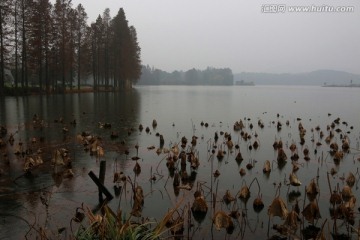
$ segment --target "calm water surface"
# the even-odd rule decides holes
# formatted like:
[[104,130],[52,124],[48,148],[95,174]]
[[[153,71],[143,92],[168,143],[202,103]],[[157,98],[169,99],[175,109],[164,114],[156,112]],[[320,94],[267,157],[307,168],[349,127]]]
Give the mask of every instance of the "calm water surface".
[[[319,228],[327,218],[328,224],[324,232],[329,235],[333,222],[329,214],[329,189],[326,174],[333,168],[338,172],[330,177],[332,188],[339,184],[341,190],[350,171],[355,174],[357,181],[351,192],[359,199],[358,183],[360,120],[360,88],[328,88],[308,86],[265,86],[243,87],[156,86],[150,87],[136,87],[129,93],[92,93],[68,95],[36,96],[2,99],[0,105],[0,125],[6,126],[9,133],[15,133],[15,144],[22,140],[25,146],[52,150],[61,147],[67,148],[72,158],[72,165],[75,176],[70,179],[58,177],[50,165],[51,151],[43,156],[45,163],[35,171],[32,177],[23,177],[23,158],[13,155],[14,147],[8,146],[2,149],[0,166],[3,170],[0,179],[0,239],[23,238],[29,229],[27,223],[45,227],[54,235],[59,228],[66,228],[60,235],[62,239],[71,235],[70,222],[77,208],[83,203],[93,209],[98,205],[97,188],[88,175],[88,171],[99,172],[99,160],[106,160],[107,170],[105,185],[113,192],[113,176],[116,158],[118,172],[122,171],[143,188],[146,196],[142,216],[160,220],[167,210],[174,207],[180,201],[191,206],[196,186],[200,184],[209,207],[207,214],[201,223],[192,219],[194,225],[189,231],[185,230],[184,235],[197,239],[249,239],[257,237],[264,239],[278,234],[271,226],[284,222],[278,217],[268,218],[267,209],[281,184],[279,194],[285,201],[290,211],[298,200],[301,207],[309,203],[303,191],[311,180],[317,177],[320,193],[317,197],[322,218],[314,223]],[[188,146],[184,149],[189,152],[192,135],[198,136],[194,151],[199,155],[200,167],[193,172],[188,165],[186,170],[191,180],[192,189],[175,191],[166,164],[167,154],[154,152],[159,146],[159,138],[156,133],[163,134],[165,141],[164,148],[170,148],[181,141],[184,135],[188,140]],[[342,121],[335,127],[342,130],[332,139],[341,146],[341,135],[349,135],[351,149],[337,165],[329,154],[330,148],[315,129],[318,125],[327,137],[329,133],[326,127],[339,117]],[[227,235],[225,229],[218,231],[212,227],[211,220],[214,213],[211,193],[216,193],[215,211],[222,210],[228,213],[233,209],[247,214],[235,221],[235,231]],[[90,156],[76,140],[76,135],[85,131],[101,137],[106,156],[99,159]],[[238,199],[236,203],[227,206],[221,200],[227,189],[235,196],[244,185],[248,185],[256,178],[260,185],[252,184],[250,190],[252,196],[245,202]],[[300,187],[287,186],[292,169],[290,143],[297,143],[299,169],[296,173],[302,184]],[[109,204],[114,211],[120,209],[129,215],[131,209],[131,198],[130,185],[127,185],[126,194],[114,198]],[[285,143],[284,149],[288,157],[286,165],[279,168],[276,162],[277,153],[273,148],[273,142],[280,139]],[[240,164],[234,160],[238,150],[227,150],[222,132],[231,134],[233,142],[239,144],[244,159]],[[246,132],[252,137],[246,141],[242,138],[239,131],[233,131],[233,124],[241,119],[244,123]],[[133,169],[136,163],[130,158],[136,155],[135,144],[139,146],[141,172],[136,178]],[[252,201],[261,193],[265,208],[258,213],[253,210]],[[213,145],[226,151],[225,157],[219,161],[211,152]],[[306,128],[305,144],[301,147],[298,129],[299,122]],[[34,128],[32,121],[34,113],[45,122],[43,129]],[[265,160],[272,161],[272,172],[268,175],[263,174],[262,170]],[[302,153],[304,146],[310,149],[310,161],[305,161]],[[43,138],[44,142],[35,146],[29,141],[34,137],[38,139]],[[359,225],[358,202],[355,208],[355,228]],[[138,130],[139,123],[151,129],[149,133]],[[111,124],[111,129],[99,128],[98,122]],[[347,233],[346,225],[339,222],[339,232]],[[120,138],[113,140],[109,137],[112,131],[118,132]],[[258,149],[248,150],[255,140],[261,145]],[[157,181],[149,181],[151,172],[157,176]],[[49,203],[48,208],[40,201],[45,197]],[[220,135],[219,141],[214,143],[215,131]],[[279,132],[276,125],[278,121],[284,125]],[[221,173],[218,178],[212,176],[216,169]],[[240,168],[247,170],[244,176],[239,175]],[[155,119],[159,125],[154,129],[151,122]],[[36,234],[31,230],[27,236],[32,239]],[[255,166],[250,170],[245,167],[250,162]],[[257,126],[260,119],[264,124],[264,129]],[[70,131],[64,135],[62,128],[67,127]],[[124,147],[130,150],[128,157],[124,153]],[[300,229],[293,234],[301,237]],[[209,123],[208,127],[202,126],[200,122]],[[8,154],[10,161],[6,161],[4,153]],[[69,123],[74,120],[78,123],[74,126]],[[154,146],[155,150],[149,150],[148,146]],[[63,124],[56,121],[62,118]],[[309,224],[304,220],[305,227]]]

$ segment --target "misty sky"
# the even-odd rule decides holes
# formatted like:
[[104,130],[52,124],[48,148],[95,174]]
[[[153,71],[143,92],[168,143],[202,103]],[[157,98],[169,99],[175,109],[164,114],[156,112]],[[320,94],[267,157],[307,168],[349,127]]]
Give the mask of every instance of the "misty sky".
[[[89,22],[94,22],[97,16],[102,13],[106,7],[110,8],[111,18],[116,15],[120,7],[123,7],[129,23],[136,28],[141,49],[142,64],[153,66],[169,72],[176,70],[187,70],[191,68],[204,69],[208,66],[217,68],[228,67],[232,69],[233,73],[246,72],[296,73],[305,72],[321,69],[329,69],[345,71],[360,74],[360,1],[356,0],[281,0],[247,0],[100,0],[72,0],[73,8],[82,3],[89,17]],[[314,13],[298,13],[290,12],[286,9],[284,13],[262,13],[263,4],[286,4],[286,8],[290,6],[354,6],[354,11],[350,13],[336,13],[332,12]]]

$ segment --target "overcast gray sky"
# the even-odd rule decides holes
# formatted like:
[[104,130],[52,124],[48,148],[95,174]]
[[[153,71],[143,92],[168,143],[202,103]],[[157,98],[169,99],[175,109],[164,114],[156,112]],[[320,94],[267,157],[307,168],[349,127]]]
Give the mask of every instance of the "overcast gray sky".
[[[81,2],[85,9],[91,22],[108,7],[113,18],[122,6],[124,10],[129,23],[136,28],[141,52],[142,63],[171,72],[175,70],[187,70],[191,68],[204,69],[208,66],[213,67],[230,67],[234,73],[245,72],[297,73],[323,69],[329,69],[360,73],[360,0],[247,0],[139,0],[72,0],[74,8]],[[313,6],[333,7],[344,6],[354,6],[353,12],[290,12],[289,7],[294,6]],[[268,13],[276,11],[272,4],[284,6],[286,10],[278,9],[282,13]]]

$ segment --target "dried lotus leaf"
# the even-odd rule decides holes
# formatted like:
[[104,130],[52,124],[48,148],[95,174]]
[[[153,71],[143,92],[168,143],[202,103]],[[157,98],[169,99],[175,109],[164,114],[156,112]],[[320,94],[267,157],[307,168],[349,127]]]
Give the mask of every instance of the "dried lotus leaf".
[[301,184],[301,183],[297,177],[295,173],[292,172],[289,177],[290,183],[292,186],[300,186]]
[[248,199],[250,196],[250,191],[249,189],[246,185],[242,187],[239,194],[239,198],[244,199]]
[[355,183],[356,179],[353,173],[351,172],[349,172],[349,174],[346,180],[346,183],[349,185],[347,186],[353,187]]
[[347,152],[349,149],[350,148],[349,139],[347,137],[343,140],[342,147],[343,151]]
[[216,170],[213,174],[214,177],[216,178],[220,176],[220,174],[219,170]]
[[258,197],[254,199],[253,203],[253,207],[254,211],[258,213],[264,208],[264,204],[262,200],[261,196],[258,196]]
[[258,141],[255,140],[253,144],[253,148],[256,150],[259,146],[259,145]]
[[273,148],[276,150],[278,147],[278,142],[275,140],[273,144]]
[[53,164],[58,165],[65,165],[63,155],[59,149],[57,149],[56,151],[55,149],[54,155],[52,161]]
[[333,157],[335,161],[339,161],[343,159],[344,155],[344,152],[340,151],[337,151],[334,155],[334,157]]
[[120,177],[120,173],[116,172],[115,171],[113,178],[113,183],[115,183],[119,181]]
[[350,201],[348,201],[344,204],[347,209],[353,210],[356,205],[356,200],[355,196],[353,196],[348,200]]
[[227,228],[225,229],[231,228],[233,227],[233,223],[230,216],[229,216],[224,212],[222,211],[218,211],[217,213],[216,211],[213,221],[217,230],[221,230],[221,228]]
[[295,143],[292,143],[289,148],[293,153],[296,149],[297,148]]
[[336,191],[335,191],[331,194],[330,199],[330,203],[333,204],[340,204],[342,202],[341,195]]
[[269,160],[266,160],[264,164],[263,171],[263,173],[270,173],[271,171],[271,165]]
[[280,218],[284,219],[287,217],[288,213],[288,211],[285,203],[280,197],[276,197],[272,202],[268,209],[268,215],[270,215],[270,217],[277,216],[282,217]]
[[136,175],[139,175],[141,172],[141,167],[139,163],[137,161],[133,169],[133,170]]
[[296,230],[298,226],[298,221],[299,217],[297,212],[294,210],[292,210],[287,216],[285,221],[285,225],[289,226],[291,229]]
[[101,146],[97,146],[97,156],[99,157],[103,157],[105,153],[104,154],[104,150]]
[[241,176],[244,176],[246,174],[246,170],[243,168],[241,168],[239,172]]
[[223,150],[219,149],[217,154],[217,158],[220,160],[223,159],[224,155],[224,154]]
[[350,199],[353,195],[350,187],[346,185],[345,185],[342,190],[341,195],[342,199],[346,202],[350,200]]
[[294,161],[292,161],[292,165],[293,165],[292,171],[293,173],[299,170],[299,164],[298,164]]
[[229,204],[230,202],[235,201],[235,198],[232,196],[230,191],[228,189],[223,197],[223,201],[224,199],[225,204]]
[[203,196],[202,195],[197,197],[196,197],[192,205],[191,210],[194,212],[199,212],[206,213],[208,209],[207,203],[206,202]]
[[319,193],[319,189],[314,179],[313,179],[306,188],[306,193],[312,195],[317,195],[315,194]]
[[235,159],[238,163],[239,162],[243,161],[243,158],[241,152],[238,152],[238,153]]
[[335,215],[337,218],[341,219],[345,218],[346,221],[352,225],[354,225],[354,215],[353,211],[345,206],[345,204],[341,204],[336,210]]
[[320,211],[318,205],[316,201],[312,201],[306,206],[302,212],[302,214],[308,222],[314,224],[314,220],[321,218]]
[[199,195],[201,196],[196,196],[191,208],[192,213],[195,220],[200,223],[201,222],[203,221],[207,213],[208,208],[207,204],[203,195]]
[[132,209],[131,214],[132,215],[136,217],[140,217],[142,213],[141,213],[143,205],[144,205],[144,199],[143,190],[141,186],[137,186],[134,191],[133,201],[134,199],[134,201]]
[[338,151],[339,148],[337,143],[335,142],[334,142],[330,144],[330,148],[335,152]]
[[282,149],[284,148],[279,148],[278,151],[277,161],[280,162],[285,162],[287,160],[287,156],[284,150]]
[[308,156],[309,154],[309,150],[306,146],[303,151],[304,156]]
[[226,143],[227,147],[230,149],[232,149],[234,145],[232,141],[233,140],[228,140]]

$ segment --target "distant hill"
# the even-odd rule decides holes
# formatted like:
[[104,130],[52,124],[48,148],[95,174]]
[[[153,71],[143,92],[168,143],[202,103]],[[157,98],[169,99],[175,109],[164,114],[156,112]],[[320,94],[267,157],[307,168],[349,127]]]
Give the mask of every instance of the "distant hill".
[[295,74],[283,73],[282,74],[264,73],[242,72],[243,73],[234,74],[234,80],[235,84],[238,81],[252,82],[256,85],[315,85],[319,86],[328,85],[343,85],[352,83],[355,84],[360,84],[360,74],[354,74],[342,71],[328,70],[318,70],[312,72]]

